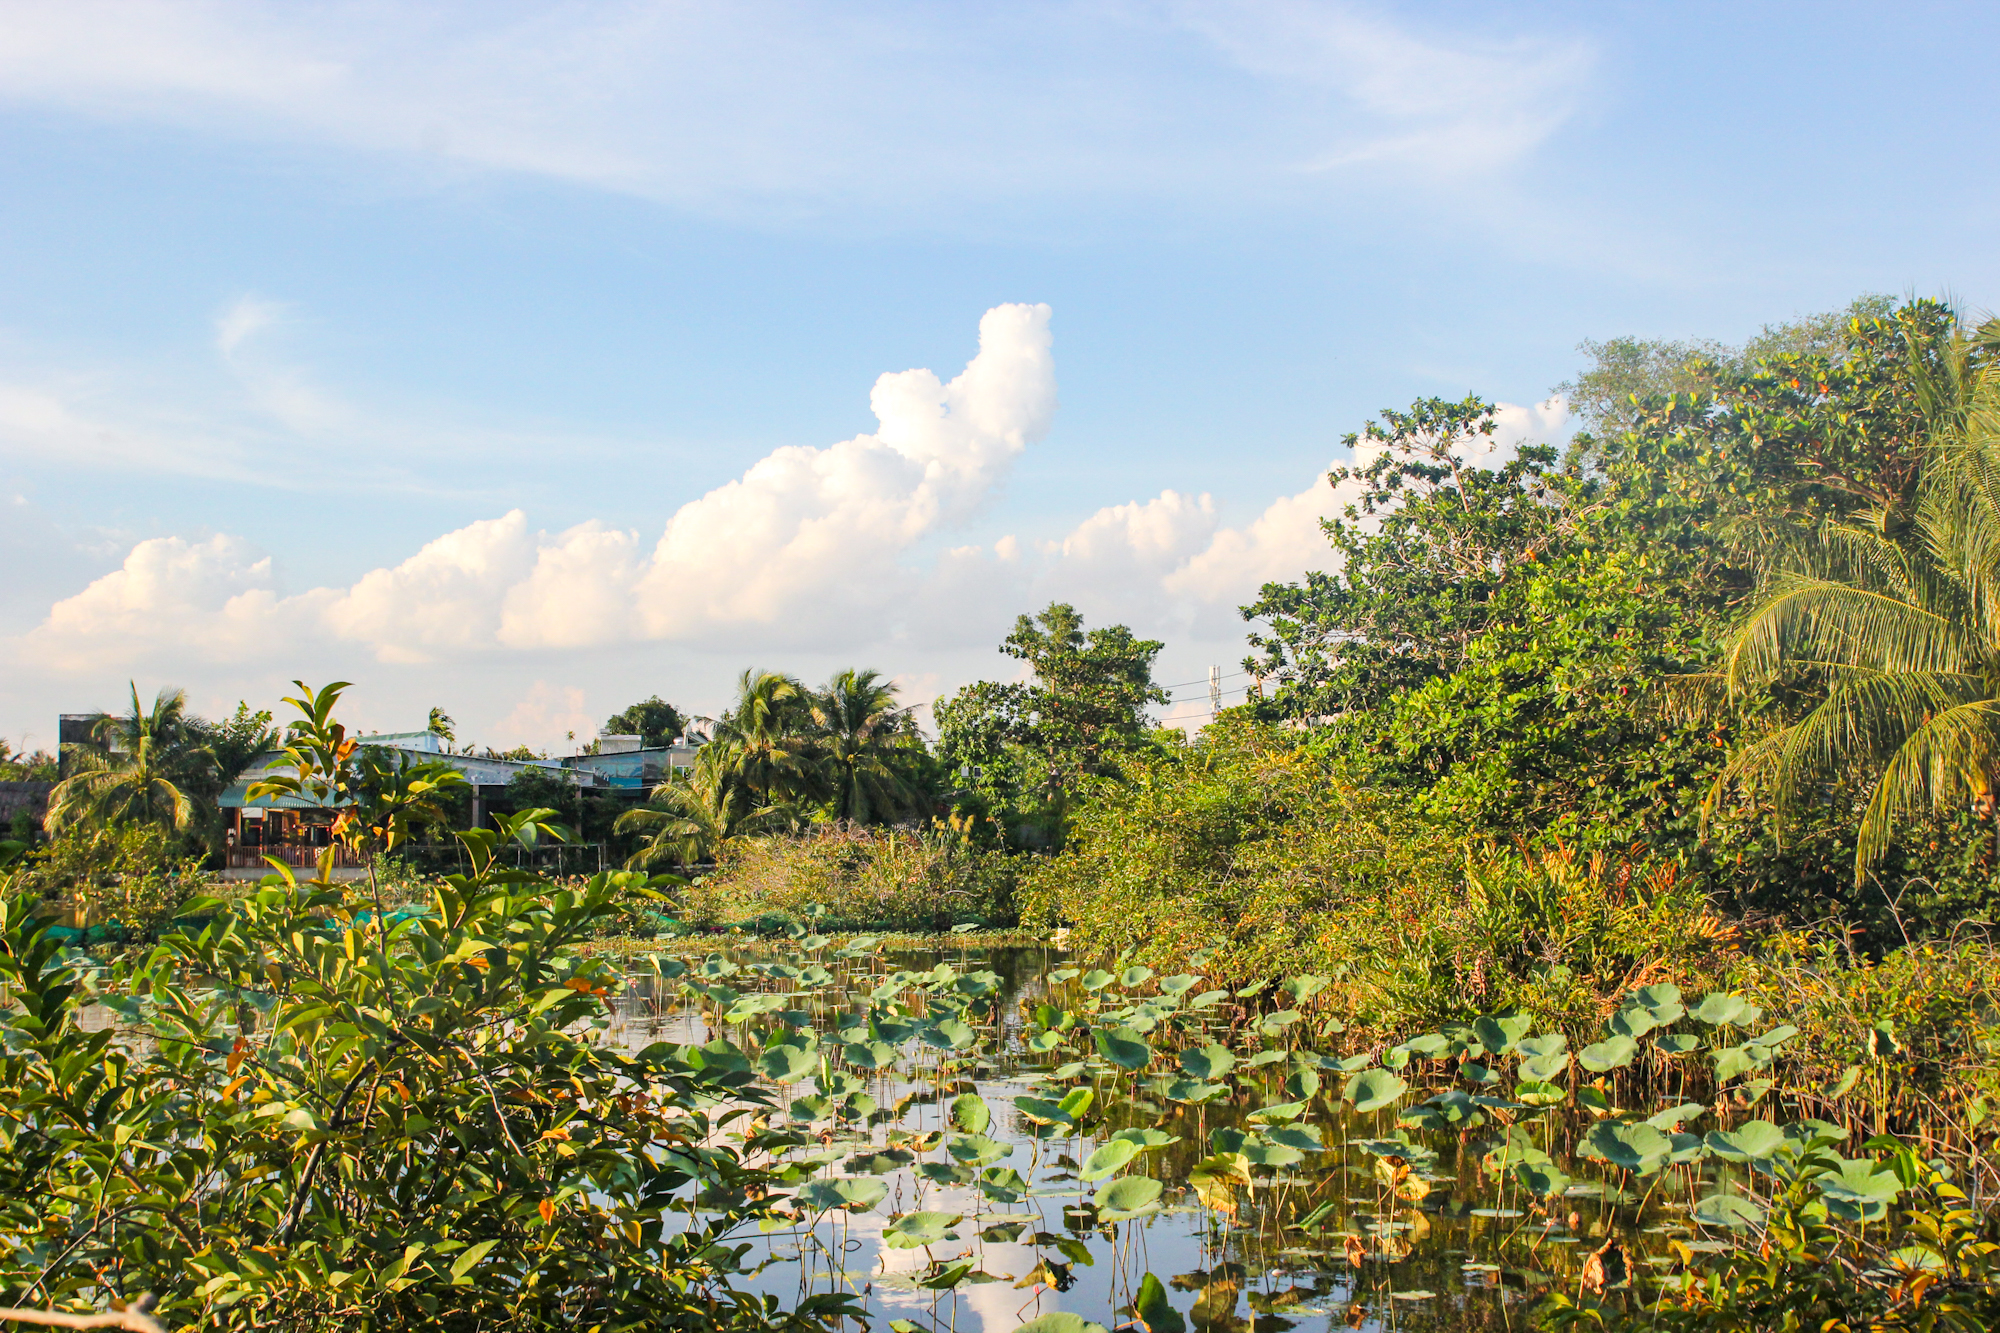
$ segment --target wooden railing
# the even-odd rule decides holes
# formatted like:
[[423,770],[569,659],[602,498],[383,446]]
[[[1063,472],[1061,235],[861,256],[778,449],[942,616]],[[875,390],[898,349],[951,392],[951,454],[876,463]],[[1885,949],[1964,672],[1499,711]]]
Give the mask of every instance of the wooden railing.
[[[321,855],[326,851],[326,847],[301,844],[281,843],[262,846],[237,846],[227,850],[227,864],[230,869],[255,869],[268,867],[267,857],[275,858],[294,870],[307,870],[316,868]],[[344,847],[335,846],[333,866],[340,869],[360,868],[366,862]]]

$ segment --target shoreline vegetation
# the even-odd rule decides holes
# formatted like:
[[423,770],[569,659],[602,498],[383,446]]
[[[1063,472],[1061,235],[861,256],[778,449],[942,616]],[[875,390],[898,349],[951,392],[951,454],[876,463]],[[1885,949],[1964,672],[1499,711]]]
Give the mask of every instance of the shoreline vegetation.
[[[338,723],[339,683],[209,724],[171,690],[98,723],[37,826],[6,842],[0,938],[0,1305],[115,1314],[147,1293],[166,1327],[954,1329],[1006,1263],[1033,1333],[1249,1331],[1314,1312],[1363,1328],[1974,1329],[2000,1326],[2000,943],[2000,595],[2000,321],[1975,327],[1939,301],[1864,298],[1846,310],[1770,328],[1741,348],[1606,341],[1566,392],[1585,427],[1567,447],[1497,441],[1492,405],[1427,399],[1357,431],[1323,568],[1259,593],[1240,701],[1191,734],[1156,727],[1158,643],[1055,602],[1006,636],[1008,674],[935,701],[929,735],[884,674],[856,668],[818,685],[753,668],[720,719],[693,719],[656,696],[611,720],[644,745],[697,734],[693,767],[616,801],[537,771],[469,830],[466,781],[445,758],[389,761]],[[216,798],[256,752],[285,752],[250,790],[315,810],[362,878],[286,870],[259,883],[212,883]],[[596,843],[618,869],[559,878],[534,868],[548,846]],[[645,1020],[682,1035],[628,1049],[605,1034]],[[1185,1274],[1145,1266],[1179,1244],[1197,1248]]]

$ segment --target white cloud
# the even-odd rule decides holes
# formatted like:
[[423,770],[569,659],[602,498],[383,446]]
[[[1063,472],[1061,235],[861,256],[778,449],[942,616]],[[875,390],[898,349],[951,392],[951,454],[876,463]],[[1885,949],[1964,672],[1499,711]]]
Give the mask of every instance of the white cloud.
[[[1295,579],[1330,557],[1319,523],[1354,499],[1354,482],[1335,489],[1322,476],[1236,525],[1225,524],[1214,498],[1175,491],[1098,510],[1060,539],[1027,551],[1014,536],[917,555],[978,514],[1003,485],[1014,460],[1047,432],[1057,403],[1048,306],[1007,304],[981,318],[978,354],[949,382],[924,369],[881,375],[871,397],[879,428],[832,445],[777,448],[738,478],[680,506],[649,550],[638,534],[590,521],[556,533],[533,529],[523,509],[466,525],[346,585],[284,594],[272,557],[234,536],[160,537],[134,545],[120,566],[54,606],[13,648],[23,671],[145,675],[201,664],[205,671],[340,671],[450,664],[454,680],[507,681],[528,662],[638,660],[670,648],[734,663],[778,651],[793,659],[867,654],[924,682],[1008,670],[989,655],[1015,612],[1051,599],[1075,602],[1093,622],[1114,619],[1209,656],[1244,632],[1238,611],[1266,582]],[[496,739],[546,746],[584,714],[581,694],[538,677],[532,690],[510,694]],[[1504,463],[1525,439],[1560,439],[1567,421],[1563,402],[1503,406],[1485,465]]]
[[286,138],[584,183],[709,211],[785,218],[807,213],[907,225],[913,206],[977,217],[990,206],[1040,196],[1176,195],[1204,206],[1296,189],[1300,170],[1387,161],[1460,176],[1504,170],[1565,120],[1593,53],[1573,40],[1532,36],[1490,41],[1441,27],[1427,34],[1339,2],[1213,5],[1068,3],[935,9],[883,3],[834,6],[774,0],[716,7],[656,0],[610,5],[386,5],[371,1],[274,8],[238,0],[169,6],[139,0],[0,3],[0,96],[111,119],[159,121],[249,139]]
[[641,554],[636,535],[587,523],[556,535],[532,531],[520,509],[444,534],[396,566],[375,569],[344,589],[321,588],[291,597],[277,597],[270,559],[235,538],[158,538],[135,547],[122,567],[57,605],[28,639],[31,652],[55,657],[165,643],[218,660],[250,649],[249,622],[262,615],[296,649],[295,635],[363,645],[383,662],[416,663],[503,649],[582,648],[639,639],[705,643],[727,634],[749,644],[853,643],[917,591],[923,575],[901,562],[918,541],[971,515],[995,492],[1015,456],[1047,432],[1056,405],[1048,306],[1006,305],[990,310],[980,322],[980,352],[949,384],[926,369],[884,374],[871,394],[880,429],[830,446],[778,448],[738,479],[685,504],[672,516],[649,558]]

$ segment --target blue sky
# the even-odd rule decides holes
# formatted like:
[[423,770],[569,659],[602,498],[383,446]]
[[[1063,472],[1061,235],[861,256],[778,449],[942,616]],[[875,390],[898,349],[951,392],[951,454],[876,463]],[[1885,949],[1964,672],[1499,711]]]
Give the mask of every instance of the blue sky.
[[[1508,405],[1510,438],[1563,433],[1549,390],[1578,367],[1577,341],[1623,333],[1729,338],[1872,291],[1945,293],[1983,309],[1996,291],[1996,176],[1967,123],[1994,97],[1993,12],[1977,5],[759,4],[72,4],[0,4],[0,656],[0,736],[46,745],[56,712],[115,703],[125,682],[183,684],[204,711],[273,700],[291,677],[353,679],[356,720],[391,729],[442,702],[479,741],[553,746],[649,692],[708,711],[751,661],[818,676],[852,662],[896,672],[914,701],[1012,667],[991,650],[1018,612],[1059,597],[1168,640],[1161,677],[1176,683],[1243,656],[1236,605],[1314,560],[1340,438],[1381,407],[1474,391]],[[916,366],[937,381],[897,380],[883,421],[870,410],[877,377]]]

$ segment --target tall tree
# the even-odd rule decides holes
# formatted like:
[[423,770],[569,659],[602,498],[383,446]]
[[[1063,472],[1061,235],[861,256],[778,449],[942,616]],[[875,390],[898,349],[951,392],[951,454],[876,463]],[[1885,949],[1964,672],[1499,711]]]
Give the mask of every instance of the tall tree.
[[921,754],[921,743],[907,709],[897,706],[895,689],[878,671],[847,669],[836,674],[811,700],[818,764],[832,817],[857,823],[889,822],[909,814],[917,805],[917,794],[907,774],[912,757]]
[[143,707],[133,683],[130,712],[122,716],[100,715],[91,724],[91,739],[76,748],[74,772],[51,791],[47,825],[52,831],[80,822],[142,822],[186,829],[196,816],[196,803],[189,791],[213,769],[214,758],[186,710],[185,692],[171,687],[160,690],[150,711]]
[[[1858,880],[1883,857],[1901,821],[1969,806],[1991,820],[2000,783],[2000,319],[1934,350],[1944,371],[1918,383],[1930,430],[1917,485],[1883,490],[1875,505],[1779,548],[1752,609],[1729,641],[1725,678],[1731,695],[1739,699],[1784,686],[1818,700],[1798,720],[1773,728],[1737,753],[1729,775],[1769,781],[1784,812],[1794,812],[1858,775],[1873,785],[1860,825],[1855,867]],[[1919,367],[1934,359],[1914,345],[1910,357]]]
[[702,753],[714,750],[730,781],[741,786],[761,802],[780,803],[817,795],[819,783],[813,760],[811,703],[808,691],[795,678],[781,673],[751,668],[739,676],[736,701],[718,722],[714,738]]
[[607,719],[602,728],[602,735],[639,735],[645,748],[665,747],[686,734],[690,719],[673,705],[655,695],[633,704]]
[[1069,604],[1053,603],[1039,615],[1022,614],[998,651],[1029,665],[1031,680],[1024,683],[977,682],[936,705],[940,754],[949,764],[985,768],[1010,764],[1010,755],[1031,761],[1032,773],[1017,761],[1009,781],[1052,797],[1071,788],[1083,777],[1114,771],[1118,754],[1142,743],[1149,728],[1148,707],[1171,697],[1152,681],[1153,664],[1164,643],[1136,637],[1126,625],[1111,625],[1085,631],[1082,616]]
[[690,867],[711,861],[735,839],[790,828],[799,822],[798,810],[788,803],[756,804],[749,789],[732,777],[728,753],[712,745],[703,749],[689,775],[663,781],[651,791],[647,805],[626,811],[615,821],[616,832],[640,832],[642,841],[627,863],[631,868],[649,868],[672,864]]

